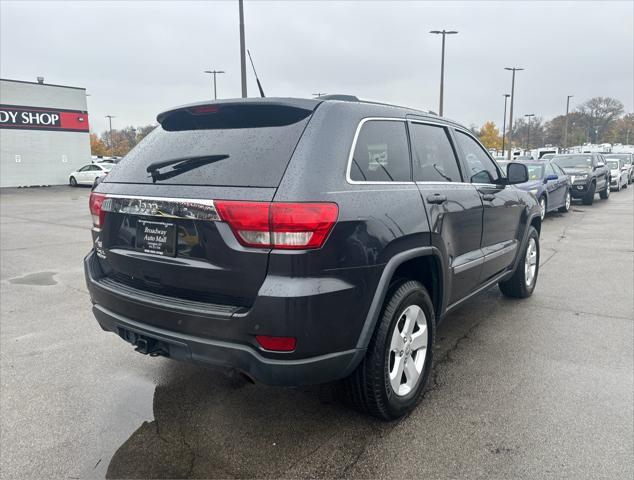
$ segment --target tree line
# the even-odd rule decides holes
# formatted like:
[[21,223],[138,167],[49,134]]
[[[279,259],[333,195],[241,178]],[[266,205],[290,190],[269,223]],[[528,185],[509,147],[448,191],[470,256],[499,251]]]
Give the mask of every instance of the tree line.
[[[624,106],[619,100],[608,97],[595,97],[584,102],[568,115],[568,146],[581,145],[585,143],[614,143],[629,144],[634,143],[634,113],[624,114]],[[514,120],[512,129],[513,147],[524,149],[538,148],[547,145],[564,147],[566,115],[559,115],[548,121],[539,116],[528,118],[521,117]],[[486,121],[479,130],[476,125],[471,127],[472,132],[478,135],[484,146],[490,149],[500,150],[502,146],[502,138],[500,130],[494,122]],[[509,148],[508,131],[505,141],[505,148]]]
[[110,135],[110,131],[106,131],[99,135],[95,133],[90,133],[91,154],[98,156],[114,156],[121,157],[125,155],[138,143],[154,129],[157,125],[148,125],[138,127],[128,126],[122,129],[113,129]]

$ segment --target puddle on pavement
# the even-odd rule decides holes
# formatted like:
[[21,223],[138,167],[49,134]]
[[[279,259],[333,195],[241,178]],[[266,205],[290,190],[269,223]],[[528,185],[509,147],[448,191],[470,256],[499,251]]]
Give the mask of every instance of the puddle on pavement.
[[[115,452],[107,467],[106,478],[222,478],[339,477],[359,458],[367,443],[391,425],[356,413],[343,406],[336,400],[333,387],[279,388],[253,384],[239,377],[229,377],[221,371],[174,363],[169,380],[159,382],[155,389],[153,403],[153,421],[144,422]],[[302,462],[308,456],[311,462]]]
[[156,382],[152,379],[140,376],[136,373],[128,372],[117,379],[116,386],[109,394],[102,397],[102,410],[107,413],[95,418],[98,433],[92,456],[84,461],[77,473],[77,478],[85,479],[94,478],[105,478],[110,460],[123,441],[133,434],[140,422],[144,425],[153,419],[153,400]]
[[37,273],[28,274],[24,276],[15,278],[9,280],[10,283],[15,284],[27,285],[40,286],[47,286],[56,285],[57,281],[53,278],[58,272],[35,272]]

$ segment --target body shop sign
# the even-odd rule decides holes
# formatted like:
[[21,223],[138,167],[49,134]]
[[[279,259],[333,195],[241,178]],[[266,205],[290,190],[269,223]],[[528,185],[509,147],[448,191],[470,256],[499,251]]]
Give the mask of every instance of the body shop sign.
[[0,128],[13,129],[58,130],[63,131],[72,131],[89,132],[88,116],[86,112],[74,110],[65,110],[49,108],[30,107],[24,106],[0,105]]

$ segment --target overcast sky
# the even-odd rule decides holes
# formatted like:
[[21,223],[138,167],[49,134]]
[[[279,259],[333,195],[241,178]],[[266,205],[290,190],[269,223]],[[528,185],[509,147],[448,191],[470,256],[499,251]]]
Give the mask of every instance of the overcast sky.
[[[359,97],[438,111],[441,38],[428,32],[435,29],[455,29],[460,33],[447,38],[445,100],[445,115],[467,125],[492,120],[501,125],[503,113],[503,94],[510,91],[511,75],[502,68],[515,65],[527,69],[516,76],[516,117],[530,112],[548,118],[565,112],[566,95],[575,94],[573,105],[594,96],[614,96],[623,102],[628,113],[634,110],[634,2],[463,2],[283,2],[245,1],[246,43],[252,54],[267,96],[309,97],[316,92],[355,94]],[[106,128],[105,114],[114,114],[113,127],[153,123],[158,112],[171,106],[213,98],[211,78],[202,70],[215,69],[227,71],[217,79],[220,98],[240,96],[238,0],[222,2],[16,2],[0,1],[0,77],[34,81],[39,74],[49,83],[86,87],[92,130],[100,132]],[[257,96],[256,82],[249,67],[249,96]]]

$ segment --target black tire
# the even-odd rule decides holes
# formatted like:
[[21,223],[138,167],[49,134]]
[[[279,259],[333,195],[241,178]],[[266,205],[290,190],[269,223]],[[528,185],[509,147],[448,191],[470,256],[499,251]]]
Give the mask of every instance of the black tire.
[[[532,226],[530,226],[526,245],[516,269],[512,276],[509,280],[499,283],[499,288],[505,296],[515,298],[526,298],[532,295],[536,285],[539,271],[539,260],[540,256],[539,235],[536,229]],[[532,238],[534,240],[536,249],[535,268],[534,274],[530,284],[527,283],[525,266],[527,253]]]
[[567,189],[565,199],[564,205],[560,207],[559,207],[558,211],[562,213],[566,213],[570,210],[571,202],[571,194],[569,189]]
[[78,185],[76,180],[75,177],[71,176],[69,180],[69,183],[71,187],[76,187]]
[[[394,420],[413,410],[421,399],[431,370],[435,335],[434,309],[429,295],[424,286],[417,281],[407,280],[396,284],[387,295],[382,312],[364,358],[354,372],[344,381],[342,390],[345,399],[353,408],[383,420]],[[404,311],[411,306],[418,306],[424,312],[427,328],[427,343],[422,370],[415,385],[408,394],[400,396],[395,393],[389,377],[390,367],[395,359],[390,352],[390,345],[394,331],[401,323]]]
[[592,205],[593,203],[594,198],[596,190],[596,183],[593,182],[589,188],[588,192],[586,194],[582,199],[582,203],[585,205]]
[[610,181],[609,178],[606,182],[606,188],[600,192],[599,191],[600,198],[606,200],[609,198],[611,189],[610,188]]
[[623,189],[627,189],[629,184],[629,181],[626,181],[622,186]]

